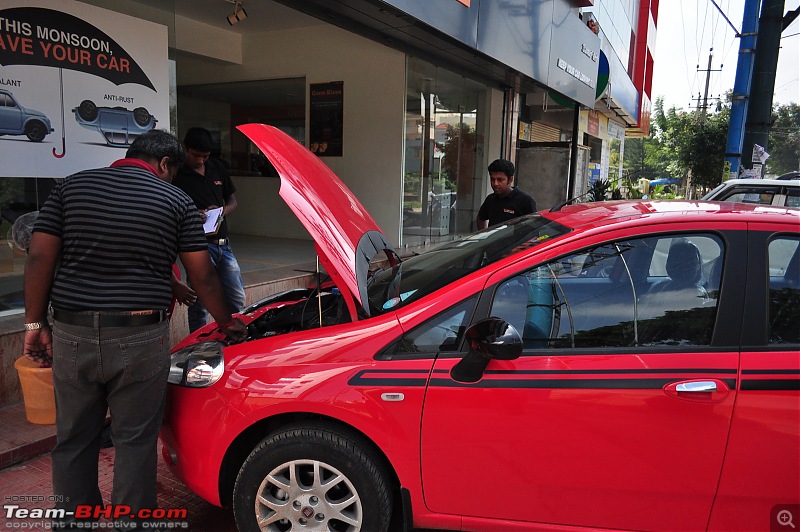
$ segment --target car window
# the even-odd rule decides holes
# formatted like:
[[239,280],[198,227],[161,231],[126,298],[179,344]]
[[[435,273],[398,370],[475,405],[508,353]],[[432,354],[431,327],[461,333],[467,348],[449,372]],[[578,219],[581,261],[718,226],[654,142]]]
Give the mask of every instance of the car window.
[[495,291],[490,314],[510,322],[520,333],[527,348],[618,347],[656,345],[708,345],[711,341],[719,294],[723,260],[723,244],[717,237],[709,234],[663,236],[619,241],[557,259],[500,283]]
[[459,303],[414,328],[405,334],[392,348],[387,358],[394,358],[411,355],[416,355],[428,353],[433,354],[440,352],[452,352],[458,350],[467,324],[471,318],[476,299],[473,297]]
[[779,237],[770,242],[768,250],[769,260],[769,344],[800,344],[800,296],[800,240],[796,237]]
[[779,189],[755,190],[752,188],[742,190],[738,190],[731,194],[726,194],[718,198],[727,201],[762,204],[772,204],[773,200]]
[[786,193],[786,207],[800,207],[800,187],[788,187]]

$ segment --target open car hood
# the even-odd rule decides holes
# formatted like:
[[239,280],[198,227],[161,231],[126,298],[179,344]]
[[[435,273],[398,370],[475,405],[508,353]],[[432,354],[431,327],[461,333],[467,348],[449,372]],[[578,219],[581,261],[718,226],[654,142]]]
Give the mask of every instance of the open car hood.
[[320,261],[343,294],[352,296],[345,297],[352,319],[356,319],[356,304],[360,305],[369,316],[366,285],[370,262],[382,249],[392,263],[397,257],[392,246],[386,239],[377,224],[359,201],[330,168],[309,150],[293,138],[274,127],[262,124],[244,124],[236,127],[258,147],[278,172],[281,182],[279,194],[313,238]]

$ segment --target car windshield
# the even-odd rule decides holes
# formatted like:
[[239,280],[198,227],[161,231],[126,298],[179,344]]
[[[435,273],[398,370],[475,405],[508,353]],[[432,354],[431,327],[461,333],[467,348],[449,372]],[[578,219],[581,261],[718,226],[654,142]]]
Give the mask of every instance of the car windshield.
[[396,308],[418,299],[479,269],[513,254],[535,246],[542,242],[567,233],[570,229],[537,214],[515,219],[470,235],[462,239],[444,244],[431,251],[407,259],[396,266],[375,272],[368,283],[368,302],[371,316],[377,315]]

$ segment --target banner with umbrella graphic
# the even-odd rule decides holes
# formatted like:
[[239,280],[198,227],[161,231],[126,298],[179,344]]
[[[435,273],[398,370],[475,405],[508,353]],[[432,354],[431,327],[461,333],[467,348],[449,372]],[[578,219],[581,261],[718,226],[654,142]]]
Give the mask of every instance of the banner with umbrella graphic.
[[[167,29],[160,25],[86,4],[67,1],[28,0],[16,6],[14,0],[4,0],[0,13],[0,97],[7,101],[0,113],[0,155],[3,161],[3,175],[12,175],[6,161],[19,160],[21,152],[35,153],[35,158],[18,167],[22,177],[60,177],[87,167],[106,165],[124,155],[124,149],[139,135],[155,127],[169,129]],[[47,146],[47,154],[56,164],[43,160]],[[9,102],[15,112],[8,112]]]

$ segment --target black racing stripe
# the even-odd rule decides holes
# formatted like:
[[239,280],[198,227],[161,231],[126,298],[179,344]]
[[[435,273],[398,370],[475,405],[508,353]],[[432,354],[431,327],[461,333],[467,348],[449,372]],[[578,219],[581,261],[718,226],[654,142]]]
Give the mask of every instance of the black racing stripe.
[[743,370],[742,373],[746,375],[749,374],[757,374],[761,375],[766,374],[795,374],[800,375],[800,369],[764,369],[762,370]]
[[[348,384],[352,386],[386,386],[425,387],[427,380],[428,370],[419,369],[421,370],[410,369],[406,370],[378,369],[368,369],[359,372],[349,379]],[[385,375],[412,374],[423,374],[426,376],[421,378],[411,377],[366,377],[367,374],[381,374]]]
[[[543,388],[566,389],[660,389],[668,384],[681,381],[683,379],[669,378],[647,379],[501,379],[484,379],[476,383],[469,384],[456,382],[450,379],[443,379],[435,378],[430,381],[430,386],[445,387],[494,388]],[[731,389],[735,389],[736,380],[724,380]]]
[[350,386],[373,386],[396,387],[424,387],[427,381],[423,378],[416,379],[414,378],[376,378],[354,377],[347,382]]
[[496,374],[500,375],[505,374],[551,374],[555,375],[564,374],[596,374],[600,375],[607,374],[670,374],[674,373],[683,374],[713,374],[717,373],[724,374],[736,374],[737,369],[697,368],[666,368],[664,369],[609,369],[587,370],[486,370],[485,375]]
[[[737,369],[704,368],[671,368],[667,369],[615,369],[581,370],[486,370],[485,375],[495,374],[499,375],[508,374],[518,374],[522,375],[529,374],[534,375],[549,374],[558,375],[562,374],[566,375],[573,374],[596,374],[600,375],[607,374],[671,374],[675,373],[680,374],[737,374]],[[433,370],[433,374],[449,374],[449,370],[441,369]]]
[[765,391],[788,390],[800,390],[800,379],[745,379],[741,381],[741,391]]

